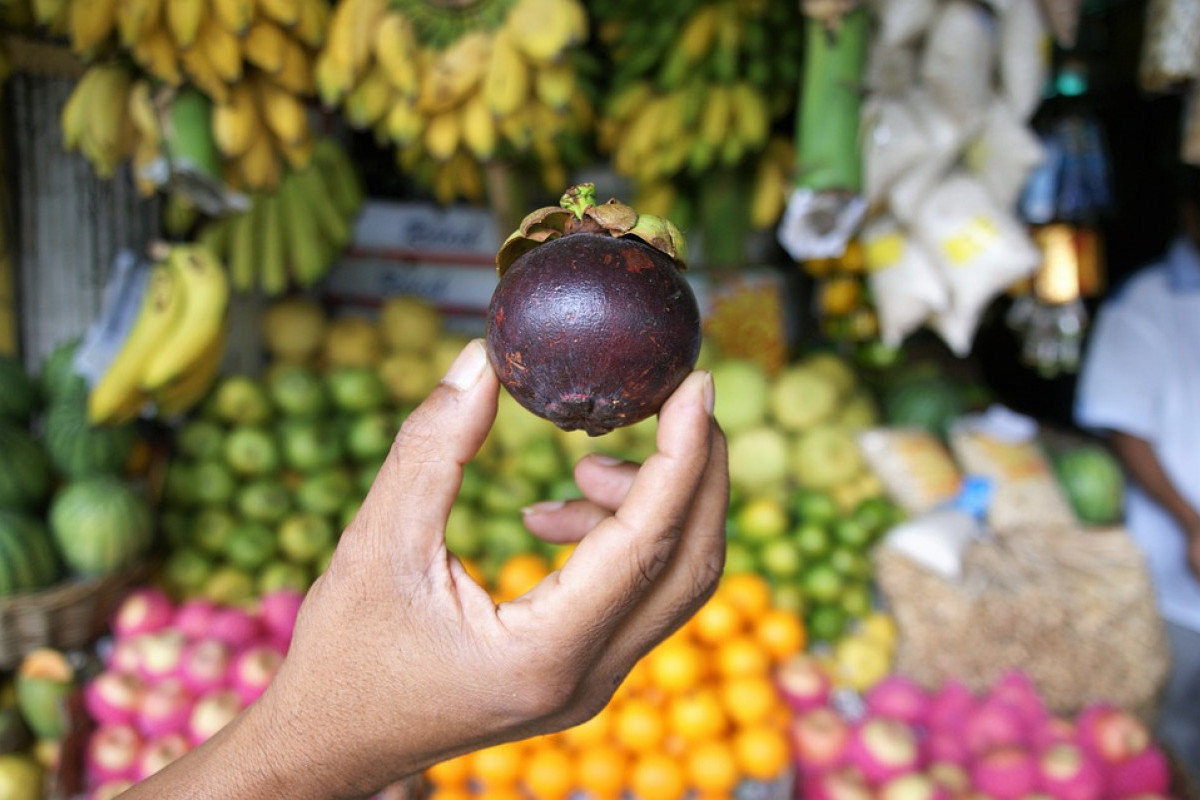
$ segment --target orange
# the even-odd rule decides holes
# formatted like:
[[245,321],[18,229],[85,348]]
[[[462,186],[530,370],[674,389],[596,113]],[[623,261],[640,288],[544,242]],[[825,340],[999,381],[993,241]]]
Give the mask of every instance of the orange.
[[662,711],[655,705],[644,698],[630,697],[614,709],[614,740],[632,753],[642,753],[660,748],[666,736],[666,727]]
[[463,558],[459,558],[467,574],[477,583],[482,586],[487,586],[487,582],[486,577],[480,564],[474,560]]
[[557,570],[562,568],[574,550],[576,546],[575,544],[558,545],[555,549],[551,564],[553,569]]
[[569,746],[582,749],[601,743],[609,741],[612,724],[612,704],[606,706],[592,718],[562,731],[561,735],[563,739]]
[[435,786],[429,794],[429,800],[474,800],[475,796],[466,787],[449,787]]
[[634,760],[629,781],[632,792],[639,800],[682,800],[687,790],[687,783],[683,767],[676,759],[659,752],[647,752]]
[[636,663],[614,693],[612,700],[616,702],[638,694],[649,685],[649,671],[644,658]]
[[802,650],[806,643],[806,632],[802,621],[798,615],[784,609],[772,608],[762,613],[753,623],[753,636],[768,653],[774,662],[779,663]]
[[719,690],[723,706],[727,714],[738,726],[749,726],[764,722],[772,718],[773,712],[783,705],[783,701],[769,677],[758,675],[744,675],[730,679],[721,685]]
[[469,756],[472,775],[484,784],[489,795],[505,787],[514,785],[522,772],[525,756],[525,745],[520,742],[509,742],[478,750]]
[[574,782],[572,759],[565,748],[552,744],[540,744],[530,755],[526,761],[523,773],[523,784],[531,795],[538,800],[564,800],[571,792]]
[[575,763],[575,784],[588,793],[589,797],[619,797],[627,783],[629,766],[629,758],[622,750],[612,744],[598,743],[578,752]]
[[471,766],[469,758],[465,755],[456,757],[434,764],[425,771],[426,778],[437,787],[453,788],[464,787],[470,778]]
[[702,648],[684,638],[671,638],[661,643],[648,654],[645,659],[652,685],[669,693],[680,693],[694,688],[704,680],[707,674],[707,656]]
[[730,598],[716,593],[694,614],[690,622],[690,627],[696,639],[705,644],[716,645],[740,633],[743,627],[744,619],[739,609]]
[[718,648],[715,654],[715,662],[716,672],[724,678],[730,678],[747,675],[767,675],[771,667],[771,658],[767,651],[750,634],[743,634],[727,641]]
[[523,594],[531,589],[550,572],[549,565],[542,556],[532,553],[520,553],[510,557],[502,563],[496,575],[495,593],[499,601],[510,600]]
[[718,740],[711,740],[699,743],[688,750],[684,760],[685,773],[691,787],[702,793],[732,793],[740,780],[737,759],[729,742]]
[[717,691],[713,686],[703,686],[694,691],[670,698],[666,710],[668,728],[672,734],[687,742],[693,742],[720,737],[728,729],[729,721]]
[[777,778],[789,765],[790,756],[789,745],[785,733],[776,727],[768,725],[757,725],[739,730],[733,737],[733,746],[740,773],[753,779],[770,780]]
[[756,573],[746,572],[726,575],[721,581],[715,595],[726,599],[738,609],[745,619],[755,619],[771,607],[771,589],[766,579]]

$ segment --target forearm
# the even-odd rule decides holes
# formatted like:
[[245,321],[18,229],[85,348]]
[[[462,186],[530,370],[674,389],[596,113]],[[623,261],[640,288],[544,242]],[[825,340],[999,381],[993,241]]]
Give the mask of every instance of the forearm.
[[1200,530],[1200,514],[1178,490],[1167,474],[1149,442],[1127,433],[1113,432],[1110,436],[1111,444],[1132,478],[1145,492],[1168,512],[1190,536],[1193,531]]

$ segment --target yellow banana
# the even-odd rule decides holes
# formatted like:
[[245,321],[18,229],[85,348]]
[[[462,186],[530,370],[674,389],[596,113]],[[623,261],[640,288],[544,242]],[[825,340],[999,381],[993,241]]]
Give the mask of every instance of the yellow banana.
[[314,140],[307,134],[295,142],[279,142],[280,151],[292,169],[300,169],[305,168],[310,164],[314,148]]
[[143,78],[135,81],[132,86],[128,96],[128,116],[140,139],[152,141],[157,145],[161,138],[161,126],[158,116],[158,112],[153,100],[149,81]]
[[497,131],[495,122],[481,94],[475,93],[465,101],[461,109],[461,123],[462,139],[468,150],[480,161],[490,160],[495,153],[497,141]]
[[732,89],[720,84],[716,84],[711,86],[701,113],[698,130],[698,137],[715,148],[721,144],[732,124],[731,117],[733,110]]
[[223,329],[221,333],[204,351],[186,373],[171,385],[164,387],[153,395],[156,415],[168,417],[185,413],[199,404],[207,395],[219,376],[224,358],[227,339],[227,330]]
[[317,58],[314,69],[319,96],[325,105],[331,107],[337,104],[345,93],[356,83],[359,76],[353,62],[354,41],[354,16],[357,4],[363,0],[340,0],[335,6],[331,14],[325,43]]
[[142,408],[146,398],[140,387],[144,370],[150,358],[159,352],[165,339],[176,329],[183,307],[183,290],[175,273],[160,263],[152,268],[147,280],[138,313],[130,330],[120,348],[90,392],[88,399],[88,414],[90,422],[98,425],[123,423],[132,420]]
[[354,75],[361,75],[370,61],[374,45],[374,38],[377,30],[388,10],[387,0],[356,0],[353,10],[349,56]]
[[561,110],[567,108],[576,92],[576,75],[574,67],[566,59],[557,63],[544,65],[534,71],[535,81],[534,80],[535,93],[540,101],[555,110]]
[[192,47],[196,40],[202,23],[206,15],[207,0],[167,0],[165,14],[167,27],[175,43],[177,49],[185,51]]
[[281,174],[281,167],[278,156],[271,143],[270,137],[262,136],[253,142],[248,150],[240,156],[237,161],[240,177],[247,188],[273,190],[278,184]]
[[707,3],[700,6],[688,19],[680,33],[674,46],[685,55],[688,63],[697,63],[707,56],[713,45],[720,18],[719,7],[716,3]]
[[504,117],[498,120],[498,128],[503,136],[517,151],[524,152],[529,149],[532,137],[532,117],[530,111],[531,105],[526,104]]
[[206,58],[220,77],[228,83],[235,83],[242,77],[243,59],[240,39],[219,23],[214,16],[210,15],[205,18],[198,33],[195,46],[205,51]]
[[238,37],[244,35],[255,18],[256,8],[255,0],[212,0],[212,16],[228,31]]
[[575,20],[577,16],[565,10],[566,3],[561,0],[517,0],[506,18],[505,30],[511,34],[517,48],[529,59],[540,64],[550,63],[558,59],[566,48],[578,42]]
[[374,52],[376,60],[394,89],[406,96],[415,95],[420,85],[417,54],[418,45],[412,25],[408,18],[400,13],[393,12],[386,15],[379,26],[375,39]]
[[70,21],[70,0],[32,0],[32,10],[34,18],[39,25],[47,29],[51,35],[62,35],[68,32]]
[[313,67],[309,56],[301,44],[288,37],[284,41],[282,65],[278,72],[270,77],[273,81],[286,90],[299,95],[311,95],[315,90]]
[[246,58],[251,63],[268,74],[275,74],[282,70],[287,36],[282,30],[270,21],[260,19],[254,22],[249,28],[244,39],[244,47]]
[[460,119],[456,111],[451,110],[434,115],[429,120],[424,132],[424,143],[429,156],[439,161],[446,161],[453,155],[458,146],[461,133]]
[[98,66],[86,70],[69,95],[60,116],[60,126],[62,133],[64,149],[72,151],[79,147],[90,115],[90,107],[94,94],[94,86],[100,73]]
[[330,10],[326,0],[300,0],[299,17],[293,31],[294,36],[307,47],[315,49],[321,47],[324,42],[327,29],[329,25]]
[[784,209],[788,189],[786,176],[783,170],[769,158],[763,158],[757,169],[751,199],[749,215],[752,227],[760,230],[772,227],[779,219]]
[[228,102],[229,90],[228,85],[208,58],[206,51],[198,47],[192,47],[179,53],[182,65],[192,82],[198,88],[210,97],[214,103],[222,104]]
[[138,39],[132,46],[132,53],[135,61],[153,76],[175,87],[182,82],[178,52],[166,28],[159,27]]
[[494,116],[502,118],[512,114],[525,103],[530,93],[531,80],[529,66],[505,29],[501,29],[493,36],[491,57],[489,61],[481,90],[488,108]]
[[417,111],[409,99],[397,98],[389,110],[385,120],[385,129],[391,141],[402,147],[406,146],[420,139],[425,131],[426,117]]
[[762,93],[746,82],[739,82],[733,85],[733,119],[737,137],[743,146],[750,149],[755,149],[765,144],[770,131],[770,112],[765,98]]
[[308,121],[305,107],[295,94],[282,89],[269,80],[258,80],[256,83],[259,105],[262,111],[262,116],[268,127],[284,144],[295,145],[308,137]]
[[117,165],[132,149],[132,125],[126,113],[129,92],[132,79],[131,75],[124,67],[113,64],[106,64],[92,68],[99,71],[92,91],[94,95],[88,102],[88,114],[83,132],[81,143],[85,155],[91,160],[99,175],[106,178],[112,175]]
[[392,102],[393,91],[388,81],[379,67],[375,66],[367,71],[360,81],[345,98],[343,107],[347,120],[351,126],[361,129],[369,127],[385,117]]
[[293,172],[279,193],[281,223],[287,234],[284,241],[285,255],[292,277],[299,286],[306,288],[311,286],[325,274],[330,264],[326,256],[328,247],[320,236],[316,220],[307,203],[308,198],[304,197],[295,185]]
[[623,121],[630,117],[644,105],[650,98],[653,92],[653,88],[649,81],[640,80],[631,82],[613,93],[608,101],[607,110],[607,116],[618,121]]
[[418,109],[427,114],[436,114],[450,110],[463,101],[480,83],[488,69],[493,41],[492,35],[480,31],[473,31],[462,36],[436,56],[423,75],[417,101]]
[[228,103],[214,103],[212,115],[212,129],[215,142],[222,155],[228,158],[235,158],[244,155],[258,139],[266,137],[253,89],[248,81],[243,81],[230,88]]
[[257,6],[260,13],[263,17],[270,19],[286,28],[291,28],[299,21],[299,4],[294,0],[257,0]]
[[162,15],[162,0],[118,0],[116,8],[116,23],[122,44],[131,48],[141,39],[157,27]]
[[72,47],[75,53],[82,55],[88,55],[114,31],[116,22],[116,0],[89,0],[82,2],[77,1],[71,3],[69,10],[69,29]]
[[147,358],[139,383],[142,391],[153,392],[178,380],[223,333],[229,299],[229,281],[224,265],[206,248],[194,245],[176,245],[170,249],[165,266],[175,277],[182,289],[183,302],[176,321]]

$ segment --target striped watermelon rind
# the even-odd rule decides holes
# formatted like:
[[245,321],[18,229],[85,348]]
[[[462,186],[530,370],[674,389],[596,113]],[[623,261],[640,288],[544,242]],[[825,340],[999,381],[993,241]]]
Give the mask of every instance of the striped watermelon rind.
[[50,532],[65,565],[73,573],[86,576],[101,576],[111,574],[136,563],[146,554],[152,542],[153,530],[150,512],[143,496],[122,480],[114,476],[100,475],[72,481],[63,486],[52,499],[49,514]]

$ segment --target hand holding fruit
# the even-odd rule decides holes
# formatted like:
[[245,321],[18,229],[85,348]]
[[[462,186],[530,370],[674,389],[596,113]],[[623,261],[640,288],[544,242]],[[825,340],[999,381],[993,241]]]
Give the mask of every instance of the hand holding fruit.
[[357,517],[348,527],[329,568],[313,587],[301,610],[288,656],[270,688],[254,706],[199,748],[135,788],[127,797],[359,797],[461,752],[568,727],[600,710],[637,659],[685,621],[713,590],[722,568],[728,480],[724,442],[712,418],[712,383],[708,373],[692,373],[660,411],[656,452],[639,468],[586,457],[576,472],[585,501],[535,507],[529,515],[531,531],[562,541],[580,541],[567,563],[521,598],[496,605],[444,546],[444,526],[461,481],[462,468],[481,446],[496,412],[498,383],[480,341],[469,343],[430,398],[408,418]]

